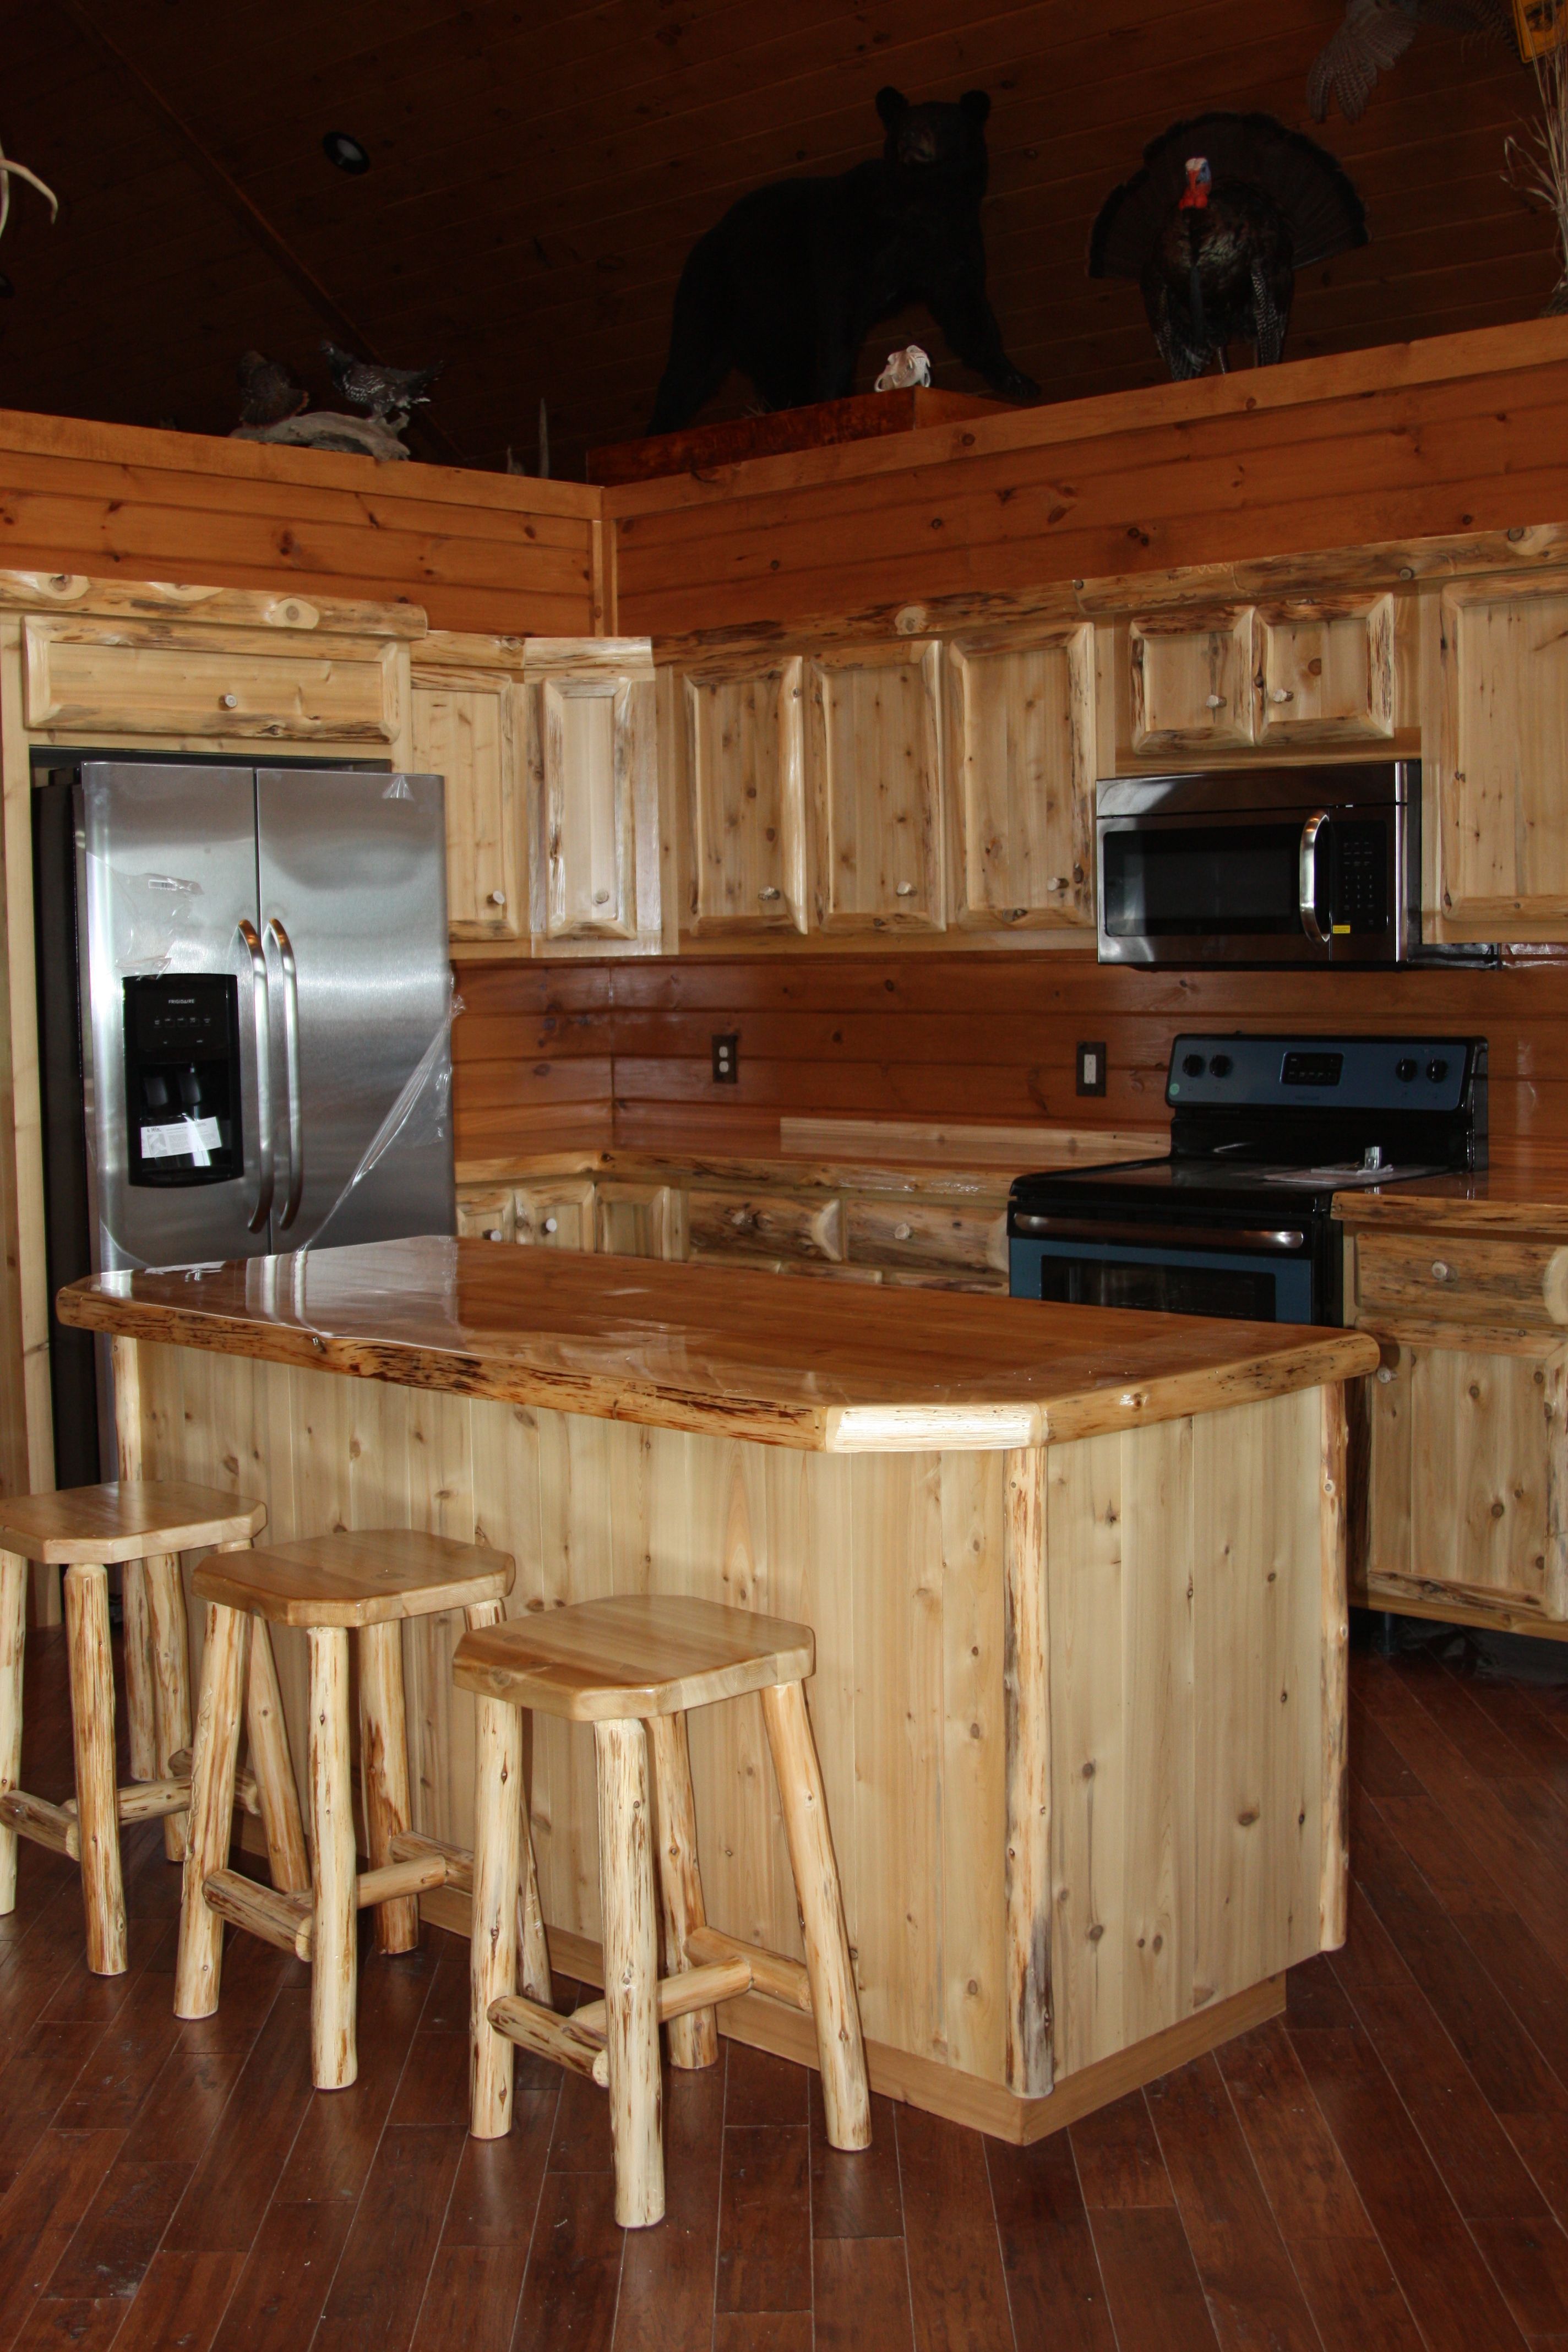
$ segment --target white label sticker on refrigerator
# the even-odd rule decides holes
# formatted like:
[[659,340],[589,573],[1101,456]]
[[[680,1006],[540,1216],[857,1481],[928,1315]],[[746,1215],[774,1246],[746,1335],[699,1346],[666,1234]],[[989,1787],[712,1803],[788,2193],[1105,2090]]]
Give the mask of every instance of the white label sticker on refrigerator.
[[210,1154],[221,1145],[218,1121],[211,1117],[141,1127],[141,1150],[143,1160],[188,1156],[198,1168],[211,1165]]

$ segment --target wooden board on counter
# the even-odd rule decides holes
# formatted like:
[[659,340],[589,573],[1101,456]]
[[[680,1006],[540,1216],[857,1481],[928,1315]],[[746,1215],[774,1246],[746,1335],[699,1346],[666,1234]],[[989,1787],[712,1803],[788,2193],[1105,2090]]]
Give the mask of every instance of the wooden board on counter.
[[804,1451],[897,1453],[931,1449],[997,1450],[1093,1436],[1342,1381],[1376,1366],[1376,1343],[1358,1334],[858,1286],[787,1286],[751,1273],[426,1237],[171,1273],[110,1274],[70,1285],[58,1296],[62,1322],[135,1338],[689,1432],[721,1431]]

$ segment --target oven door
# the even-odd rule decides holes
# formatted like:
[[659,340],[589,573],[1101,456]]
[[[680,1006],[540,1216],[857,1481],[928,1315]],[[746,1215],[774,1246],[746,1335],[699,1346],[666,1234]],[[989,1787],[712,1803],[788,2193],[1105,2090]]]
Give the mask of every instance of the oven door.
[[1098,827],[1099,956],[1102,961],[1187,965],[1214,963],[1358,965],[1397,962],[1403,951],[1402,868],[1405,811],[1399,804],[1340,806],[1321,798],[1292,805],[1100,816]]
[[1074,1305],[1159,1311],[1249,1321],[1310,1324],[1329,1319],[1328,1302],[1321,1302],[1310,1248],[1298,1255],[1103,1243],[1089,1239],[1038,1240],[1016,1237],[1009,1243],[1011,1296]]

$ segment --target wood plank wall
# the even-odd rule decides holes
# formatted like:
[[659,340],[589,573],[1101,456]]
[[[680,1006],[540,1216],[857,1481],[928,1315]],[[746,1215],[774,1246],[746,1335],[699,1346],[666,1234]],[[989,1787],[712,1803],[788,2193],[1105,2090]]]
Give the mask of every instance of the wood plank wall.
[[0,410],[0,562],[10,568],[316,593],[422,605],[434,627],[525,634],[592,634],[596,625],[595,540],[599,494],[584,486],[247,444],[226,439]]
[[1522,526],[1561,514],[1568,432],[1568,317],[1137,392],[865,443],[608,490],[620,628],[660,636],[896,607],[914,599],[1022,593],[1044,583]]
[[[1184,1029],[1419,1030],[1487,1036],[1491,1045],[1491,1133],[1499,1143],[1523,1149],[1568,1143],[1568,956],[1539,954],[1490,971],[1436,969],[1382,975],[1146,973],[1102,968],[1084,955],[1012,953],[993,958],[931,953],[805,960],[658,961],[597,965],[468,965],[458,972],[466,1010],[454,1030],[458,1160],[492,1160],[575,1142],[742,1152],[775,1150],[783,1114],[1121,1126],[1160,1124],[1171,1038]],[[1102,1099],[1075,1095],[1074,1047],[1079,1038],[1107,1045],[1109,1089]],[[740,1034],[739,1085],[712,1083],[710,1038],[722,1030]]]

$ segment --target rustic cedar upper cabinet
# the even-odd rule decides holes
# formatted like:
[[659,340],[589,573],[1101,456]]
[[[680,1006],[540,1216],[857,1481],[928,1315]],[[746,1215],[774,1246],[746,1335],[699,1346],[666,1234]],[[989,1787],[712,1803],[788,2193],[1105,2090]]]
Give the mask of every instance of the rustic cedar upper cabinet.
[[646,643],[637,640],[513,638],[437,632],[415,646],[411,701],[412,763],[447,777],[448,883],[451,936],[465,943],[486,941],[542,955],[656,950],[661,942],[658,775],[654,674]]

